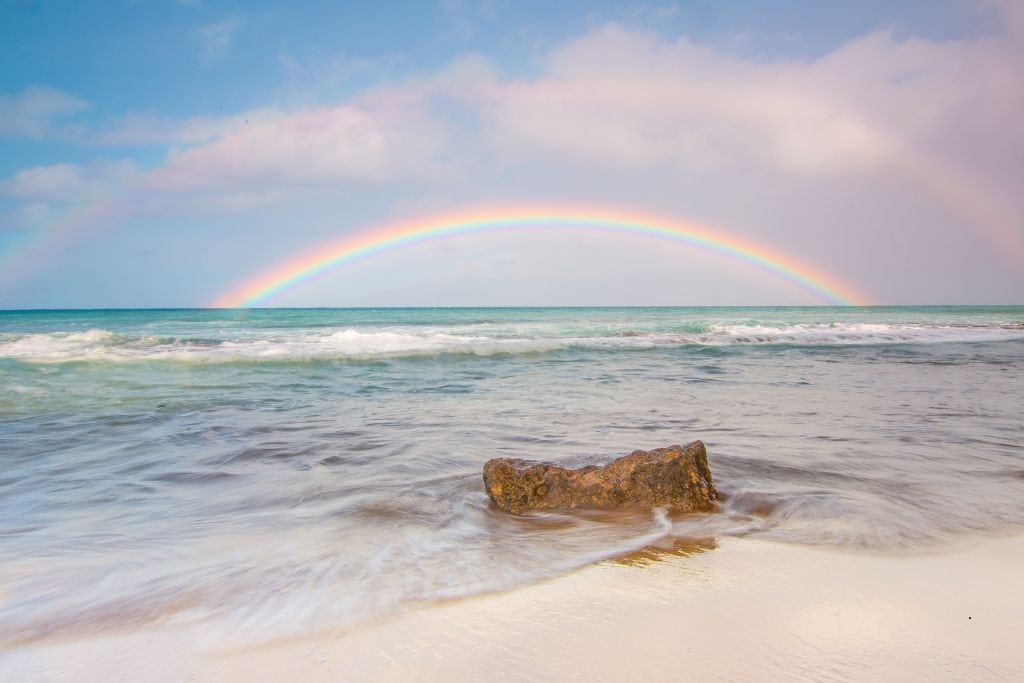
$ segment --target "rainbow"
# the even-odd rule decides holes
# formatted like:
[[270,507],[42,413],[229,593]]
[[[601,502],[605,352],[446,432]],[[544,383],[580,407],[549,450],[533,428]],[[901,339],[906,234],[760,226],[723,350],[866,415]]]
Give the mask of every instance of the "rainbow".
[[746,239],[694,223],[640,214],[600,210],[514,208],[481,210],[394,224],[358,232],[315,248],[288,260],[227,291],[209,304],[213,308],[255,307],[289,289],[337,267],[389,251],[433,240],[477,233],[533,228],[572,228],[665,239],[727,255],[784,278],[809,291],[831,304],[848,305],[867,305],[868,301],[864,295],[843,282],[791,257]]

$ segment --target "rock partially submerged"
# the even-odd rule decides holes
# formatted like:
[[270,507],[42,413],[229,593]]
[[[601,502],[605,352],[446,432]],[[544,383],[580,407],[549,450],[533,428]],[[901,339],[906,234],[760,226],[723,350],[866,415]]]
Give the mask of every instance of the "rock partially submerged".
[[588,466],[577,469],[568,469],[554,464],[527,460],[501,458],[489,460],[482,469],[485,488],[490,499],[503,511],[518,514],[529,510],[559,508],[584,508],[663,507],[679,512],[712,511],[718,497],[708,465],[705,446],[700,440],[684,446],[676,445],[649,451],[637,450],[604,466]]

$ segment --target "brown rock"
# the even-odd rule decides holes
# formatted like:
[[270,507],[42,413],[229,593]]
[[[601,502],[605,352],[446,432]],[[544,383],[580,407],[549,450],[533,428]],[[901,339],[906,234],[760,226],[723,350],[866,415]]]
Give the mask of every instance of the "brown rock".
[[684,446],[675,446],[647,451],[637,450],[602,467],[588,466],[578,469],[569,469],[553,464],[527,460],[501,458],[489,460],[483,468],[483,479],[488,496],[502,510],[516,514],[535,509],[577,508],[663,507],[680,512],[708,511],[714,509],[718,497],[708,465],[705,446],[700,440]]

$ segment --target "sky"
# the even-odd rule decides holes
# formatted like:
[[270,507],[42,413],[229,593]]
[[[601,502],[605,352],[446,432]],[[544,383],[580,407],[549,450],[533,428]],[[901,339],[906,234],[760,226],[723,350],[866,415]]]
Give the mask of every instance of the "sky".
[[[206,307],[298,258],[311,258],[386,227],[421,224],[460,214],[581,213],[592,217],[638,215],[715,234],[855,293],[856,304],[1024,304],[1024,22],[1024,3],[1013,0],[686,1],[666,2],[459,0],[396,2],[161,0],[96,1],[0,0],[0,308]],[[257,302],[280,306],[810,305],[834,301],[785,269],[760,266],[723,248],[620,230],[579,229],[551,223],[425,239],[340,263]]]

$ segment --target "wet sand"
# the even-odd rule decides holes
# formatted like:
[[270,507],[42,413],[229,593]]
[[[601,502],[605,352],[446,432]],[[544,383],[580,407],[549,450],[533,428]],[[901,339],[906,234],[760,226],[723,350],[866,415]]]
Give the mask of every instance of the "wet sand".
[[346,632],[324,633],[256,647],[226,649],[209,640],[201,628],[179,627],[57,644],[41,644],[0,653],[0,678],[7,680],[211,680],[215,681],[460,680],[660,680],[705,679],[760,680],[767,678],[921,680],[951,679],[1024,680],[1024,583],[1024,537],[977,540],[954,549],[907,557],[882,556],[726,537],[717,547],[640,554],[615,562],[605,562],[551,581],[505,593],[418,607],[384,621]]

